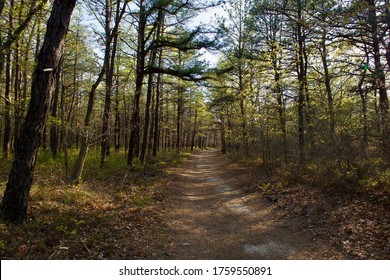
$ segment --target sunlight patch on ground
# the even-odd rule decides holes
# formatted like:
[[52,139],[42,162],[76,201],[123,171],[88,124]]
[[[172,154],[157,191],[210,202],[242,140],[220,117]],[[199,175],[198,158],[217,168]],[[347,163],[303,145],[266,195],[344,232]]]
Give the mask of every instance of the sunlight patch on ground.
[[294,252],[294,248],[288,244],[281,243],[273,241],[267,241],[266,243],[258,245],[246,245],[244,246],[244,250],[246,254],[258,254],[262,256],[264,256],[271,255],[276,253],[279,254],[284,253],[288,254]]

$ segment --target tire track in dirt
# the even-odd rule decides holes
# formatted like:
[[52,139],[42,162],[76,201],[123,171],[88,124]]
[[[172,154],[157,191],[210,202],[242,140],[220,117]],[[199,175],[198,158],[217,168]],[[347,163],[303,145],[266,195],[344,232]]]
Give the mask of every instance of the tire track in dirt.
[[216,150],[208,150],[195,153],[185,164],[172,170],[168,180],[168,192],[172,201],[163,215],[163,222],[168,229],[170,236],[168,243],[165,247],[165,253],[168,259],[300,259],[312,259],[319,248],[311,236],[299,231],[295,226],[274,218],[268,202],[243,193],[244,174],[235,168]]

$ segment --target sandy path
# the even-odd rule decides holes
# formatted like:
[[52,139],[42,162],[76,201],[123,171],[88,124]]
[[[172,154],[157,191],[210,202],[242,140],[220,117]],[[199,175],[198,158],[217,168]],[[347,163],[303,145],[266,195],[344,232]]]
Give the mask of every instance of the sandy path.
[[216,149],[195,153],[187,162],[180,167],[173,170],[169,180],[168,190],[172,198],[171,206],[167,209],[163,219],[171,234],[169,245],[165,248],[168,258],[175,259],[307,259],[312,258],[317,250],[312,237],[299,231],[292,225],[278,221],[273,216],[267,201],[258,198],[254,199],[250,196],[244,194],[242,190],[243,174],[231,167]]

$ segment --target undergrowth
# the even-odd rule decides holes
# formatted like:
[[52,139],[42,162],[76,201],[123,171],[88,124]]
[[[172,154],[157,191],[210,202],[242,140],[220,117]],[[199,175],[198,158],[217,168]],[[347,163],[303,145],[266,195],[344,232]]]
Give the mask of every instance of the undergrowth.
[[300,225],[302,229],[310,231],[318,239],[333,246],[338,255],[329,256],[329,258],[352,259],[390,259],[390,170],[388,162],[379,157],[359,157],[331,160],[319,157],[308,161],[303,165],[293,163],[283,164],[279,162],[269,163],[263,163],[261,159],[254,157],[241,159],[236,155],[234,160],[239,160],[252,172],[247,181],[248,192],[255,193],[266,200],[270,201],[275,210],[279,212],[281,219],[286,219]]
[[[158,216],[154,208],[165,199],[163,194],[164,190],[159,183],[163,179],[167,168],[173,167],[185,160],[189,153],[164,153],[144,164],[137,162],[131,167],[127,167],[125,153],[112,153],[103,167],[100,166],[100,157],[98,153],[90,152],[86,162],[82,182],[76,186],[69,185],[62,154],[53,159],[48,151],[40,151],[35,171],[34,182],[30,192],[30,204],[28,212],[28,220],[20,226],[0,222],[0,259],[130,259],[159,258],[155,254],[147,249],[148,245],[158,240]],[[0,163],[0,200],[3,195],[11,160]],[[77,151],[69,151],[70,166],[72,166],[77,156]]]

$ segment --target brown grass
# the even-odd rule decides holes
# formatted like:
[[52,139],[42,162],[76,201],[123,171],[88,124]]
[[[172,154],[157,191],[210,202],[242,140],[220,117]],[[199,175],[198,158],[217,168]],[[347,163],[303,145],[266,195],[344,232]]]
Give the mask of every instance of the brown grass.
[[[83,182],[77,186],[69,186],[60,160],[53,160],[43,155],[37,164],[35,180],[30,193],[30,204],[28,214],[28,221],[21,227],[0,222],[0,259],[154,259],[159,258],[157,251],[148,248],[164,236],[159,227],[159,214],[155,208],[164,201],[163,189],[157,183],[164,179],[165,168],[175,165],[185,157],[172,153],[160,157],[158,161],[145,166],[137,165],[131,169],[126,167],[124,154],[113,155],[109,160],[104,168],[98,167],[98,157],[92,156],[87,163]],[[1,188],[0,192],[4,193],[8,164],[4,164],[0,173]]]

